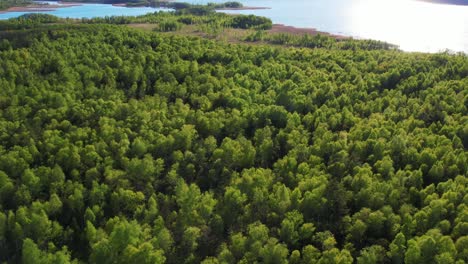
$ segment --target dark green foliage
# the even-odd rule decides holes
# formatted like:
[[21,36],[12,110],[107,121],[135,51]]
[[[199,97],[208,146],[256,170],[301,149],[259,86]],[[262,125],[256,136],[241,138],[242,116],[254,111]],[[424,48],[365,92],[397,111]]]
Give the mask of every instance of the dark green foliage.
[[182,24],[178,22],[174,21],[169,21],[165,22],[159,23],[159,28],[158,30],[162,32],[176,31],[180,29],[182,26]]
[[[249,15],[230,15],[208,11],[211,7],[203,6],[197,6],[179,10],[175,12],[157,12],[136,17],[126,16],[116,16],[90,19],[84,18],[80,21],[84,23],[96,24],[100,23],[111,24],[148,23],[155,24],[159,24],[160,31],[177,31],[183,26],[178,23],[179,22],[186,25],[199,25],[216,29],[217,27],[228,28],[250,29],[265,30],[272,28],[272,21],[268,18]],[[327,41],[333,43],[335,43],[334,39],[325,37],[323,42]],[[286,44],[284,43],[273,43],[276,44]],[[18,23],[13,21],[10,23]]]
[[42,14],[30,13],[26,14],[20,16],[16,18],[12,18],[7,20],[0,20],[0,30],[24,29],[29,28],[33,28],[45,24],[52,23],[56,23],[61,20],[55,16],[47,14]]
[[11,7],[24,6],[32,3],[31,2],[30,0],[1,0],[0,3],[0,10],[6,9]]
[[[208,15],[213,14],[215,13],[215,9],[213,6],[197,5],[190,5],[186,7],[178,7],[170,5],[170,7],[176,9],[176,14],[187,15],[204,16]],[[182,3],[177,3],[180,4]]]
[[221,3],[222,7],[229,8],[239,8],[243,7],[243,4],[239,2],[224,2],[226,3],[222,4]]
[[177,10],[180,9],[184,9],[191,8],[193,5],[190,4],[185,2],[173,2],[171,3],[166,3],[167,7],[173,8]]
[[245,16],[235,16],[232,21],[232,27],[237,28],[247,29],[251,28],[264,30],[269,29],[271,29],[272,25],[272,23],[270,19],[263,17],[256,16],[252,15],[249,15]]
[[[360,40],[346,39],[338,40],[333,37],[320,34],[313,35],[307,34],[300,36],[292,34],[282,33],[267,34],[261,30],[257,30],[257,31],[246,36],[244,40],[250,42],[256,42],[261,41],[277,45],[282,45],[298,47],[313,48],[337,48],[347,50],[379,50],[386,49],[384,50],[397,49],[398,47],[394,45],[379,41],[371,40]],[[269,24],[268,22],[259,26],[260,29],[266,29],[269,27],[263,28]],[[253,26],[254,29],[258,27]]]
[[[467,192],[468,90],[468,58],[464,55],[403,53],[395,50],[373,50],[373,43],[356,41],[329,43],[321,37],[306,39],[303,43],[323,43],[313,49],[225,44],[204,39],[133,30],[125,26],[80,24],[30,24],[20,19],[3,22],[18,25],[18,30],[1,32],[0,53],[0,262],[15,263],[392,263],[463,263],[468,261]],[[106,18],[89,22],[122,24],[124,18]],[[128,19],[167,19],[182,18],[169,15]]]
[[9,21],[14,22],[27,24],[28,23],[44,24],[51,23],[57,23],[59,20],[59,18],[55,16],[47,14],[35,13],[29,13],[19,16],[20,17],[10,19]]

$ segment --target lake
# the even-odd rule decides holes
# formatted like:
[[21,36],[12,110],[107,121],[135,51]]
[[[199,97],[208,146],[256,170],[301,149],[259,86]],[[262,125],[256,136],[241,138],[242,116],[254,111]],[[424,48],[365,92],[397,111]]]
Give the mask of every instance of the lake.
[[[402,50],[409,51],[436,52],[448,49],[454,51],[463,51],[468,54],[468,6],[435,4],[412,0],[238,0],[246,6],[271,7],[271,9],[259,10],[224,11],[228,13],[254,14],[269,17],[276,23],[299,27],[308,27],[332,33],[361,38],[377,39],[399,45]],[[62,8],[48,13],[58,16],[75,18],[118,15],[138,15],[160,10],[146,7],[130,8],[118,7],[100,4],[85,4],[81,6]],[[188,0],[188,2],[203,4],[210,2],[227,2],[223,0]],[[18,16],[24,13],[8,13],[0,15],[0,19]]]
[[[312,27],[322,31],[361,38],[367,38],[381,40],[399,45],[402,50],[411,51],[435,52],[447,49],[468,53],[468,6],[444,5],[411,0],[289,0],[285,1],[275,0],[246,0],[241,2],[246,6],[260,6],[273,7],[269,10],[254,10],[236,11],[232,13],[253,14],[270,17],[274,22],[299,27]],[[214,2],[224,2],[217,0],[211,0],[203,1],[197,0],[196,3]]]
[[[128,8],[119,6],[115,6],[108,4],[80,4],[82,5],[60,8],[58,8],[52,11],[42,12],[40,13],[45,13],[65,18],[88,18],[110,16],[136,16],[168,9],[146,7],[142,7]],[[16,17],[31,12],[10,12],[6,13],[0,14],[0,19],[6,19]],[[49,3],[57,6],[57,2],[51,2],[39,1],[42,3]]]

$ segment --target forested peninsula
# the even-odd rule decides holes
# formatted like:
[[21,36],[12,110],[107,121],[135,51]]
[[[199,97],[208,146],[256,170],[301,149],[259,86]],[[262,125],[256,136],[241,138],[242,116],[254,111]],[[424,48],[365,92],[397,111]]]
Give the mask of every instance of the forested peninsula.
[[154,13],[138,17],[115,17],[75,20],[35,14],[0,22],[0,263],[291,263],[363,263],[468,263],[468,196],[466,191],[468,163],[468,59],[466,54],[439,54],[406,53],[387,43],[336,38],[332,36],[273,33],[271,20],[262,17],[218,14],[209,9],[194,6],[171,12]]

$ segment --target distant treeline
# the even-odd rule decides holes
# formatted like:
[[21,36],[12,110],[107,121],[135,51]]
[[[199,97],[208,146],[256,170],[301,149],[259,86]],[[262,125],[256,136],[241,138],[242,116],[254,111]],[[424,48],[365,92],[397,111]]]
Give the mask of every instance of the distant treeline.
[[244,38],[245,41],[250,42],[257,42],[262,41],[271,44],[310,48],[337,48],[347,50],[354,50],[358,49],[369,50],[394,50],[399,49],[397,45],[392,44],[376,40],[360,40],[348,39],[338,40],[333,37],[321,34],[313,35],[309,34],[299,35],[284,33],[268,34],[267,32],[258,30]]
[[[284,48],[279,46],[235,44],[196,37],[139,30],[123,25],[111,25],[93,19],[93,24],[36,14],[0,22],[0,263],[123,264],[129,263],[148,264],[217,264],[224,263],[305,264],[468,263],[468,104],[468,60],[466,55],[409,53],[390,50],[341,49],[345,43],[367,43],[359,41],[332,41],[324,35],[304,39],[278,36],[277,43],[308,45],[315,42],[332,48]],[[195,16],[170,13],[130,18],[134,21],[160,21],[150,27],[184,19],[215,27],[228,19],[228,15]]]
[[[249,29],[266,30],[272,28],[272,22],[269,18],[250,15],[238,15],[234,16],[221,13],[212,12],[204,6],[191,6],[191,7],[180,9],[174,12],[157,12],[135,17],[129,16],[120,16],[86,19],[82,19],[82,22],[86,23],[95,24],[99,23],[112,24],[148,23],[154,24],[169,23],[176,23],[181,25],[203,25],[212,27]],[[176,28],[180,28],[178,25]]]
[[[205,32],[213,32],[219,35],[225,29],[230,28],[252,30],[254,31],[240,40],[252,43],[255,42],[261,42],[276,45],[310,48],[320,48],[348,50],[393,50],[399,47],[385,42],[374,40],[360,40],[348,39],[338,40],[333,37],[319,34],[314,36],[308,34],[302,35],[296,35],[284,33],[276,33],[274,34],[264,31],[272,28],[272,21],[268,18],[251,15],[238,15],[234,16],[221,13],[212,12],[207,15],[197,15],[199,10],[190,8],[174,11],[176,12],[157,12],[139,16],[118,16],[95,18],[90,19],[84,18],[80,22],[87,24],[109,24],[122,25],[135,23],[139,24],[144,23],[159,25],[154,30],[162,32],[177,31],[181,29],[185,26],[197,26]],[[27,14],[22,16],[4,21],[0,21],[0,30],[25,29],[31,29],[49,23],[65,22],[70,20],[44,14]]]
[[215,3],[209,3],[206,5],[196,5],[185,2],[170,2],[166,1],[144,0],[133,0],[136,2],[147,2],[152,6],[159,6],[164,7],[173,8],[177,10],[182,9],[186,9],[196,7],[205,7],[209,9],[234,8],[239,8],[243,7],[243,4],[239,2],[235,2]]
[[419,0],[422,1],[434,3],[444,4],[457,5],[468,5],[468,0]]
[[[12,18],[7,20],[0,20],[0,31],[4,30],[29,29],[37,26],[42,24],[55,23],[61,20],[61,19],[55,16],[47,14],[34,13],[25,14],[20,16],[16,18]],[[1,34],[0,37],[1,40]]]
[[27,0],[1,0],[0,3],[0,10],[3,10],[12,7],[19,6],[23,6],[31,3],[31,1]]
[[[199,5],[193,5],[189,3],[183,2],[162,1],[156,0],[76,0],[78,1],[70,0],[64,0],[64,2],[90,2],[94,3],[96,2],[100,2],[108,4],[127,4],[127,6],[141,6],[164,7],[177,9],[181,9],[190,8],[196,6],[201,6]],[[239,8],[243,7],[243,3],[232,1],[231,2],[221,3],[208,3],[205,7],[210,9],[231,8]]]

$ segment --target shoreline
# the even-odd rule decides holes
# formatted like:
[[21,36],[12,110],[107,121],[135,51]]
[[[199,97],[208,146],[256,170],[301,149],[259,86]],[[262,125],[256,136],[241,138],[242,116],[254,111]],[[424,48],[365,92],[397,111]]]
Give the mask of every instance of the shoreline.
[[44,4],[44,5],[33,4],[25,6],[13,7],[4,10],[0,10],[0,14],[2,14],[14,12],[47,12],[54,11],[59,8],[64,8],[76,6],[80,6],[83,4],[77,3],[69,3],[57,2],[61,4],[55,5],[48,5]]
[[[219,8],[215,8],[216,11],[231,10],[265,10],[272,9],[269,7],[254,7],[246,6],[244,7],[231,8],[229,7]],[[133,8],[136,7],[153,7],[151,6],[142,5],[140,6],[134,6],[130,5],[130,6],[126,3],[114,3],[116,4],[112,4],[112,6],[121,7]],[[157,8],[156,6],[155,8]]]
[[231,7],[219,8],[214,9],[217,10],[222,10],[220,11],[225,10],[266,10],[273,9],[270,7],[253,7],[245,6],[246,7],[229,8]]
[[267,32],[272,33],[284,33],[296,35],[302,35],[307,34],[314,35],[318,35],[318,34],[327,36],[332,37],[339,40],[349,39],[353,37],[349,36],[341,35],[337,34],[333,34],[328,32],[320,31],[314,28],[303,28],[291,26],[289,26],[282,24],[274,24],[273,23],[272,28],[273,29],[267,30]]
[[[266,31],[272,33],[280,33],[298,35],[302,35],[306,34],[313,35],[317,35],[319,34],[332,37],[339,40],[348,39],[352,38],[351,36],[347,36],[343,35],[335,34],[328,32],[320,31],[315,28],[304,28],[292,26],[281,24],[273,24],[271,29]],[[34,4],[21,7],[11,7],[5,10],[1,10],[0,13],[1,14],[13,12],[46,12],[53,11],[59,8],[63,8],[77,6],[81,6],[83,3],[75,2],[66,2],[58,1],[56,5],[42,5]],[[225,8],[215,9],[220,11],[225,10],[257,10],[272,9],[268,7],[245,7],[235,8]],[[113,6],[131,8],[134,6],[129,6],[125,3],[117,3],[115,4],[110,4]]]

